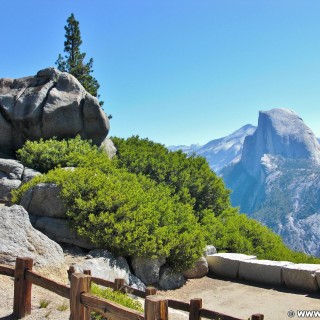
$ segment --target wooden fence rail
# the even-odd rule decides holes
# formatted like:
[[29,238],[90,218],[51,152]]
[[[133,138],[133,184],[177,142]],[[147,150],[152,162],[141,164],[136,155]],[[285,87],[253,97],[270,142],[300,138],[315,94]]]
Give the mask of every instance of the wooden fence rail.
[[[7,276],[14,277],[14,292],[13,315],[20,319],[31,314],[31,290],[32,284],[42,287],[70,300],[70,320],[89,320],[91,311],[94,311],[111,320],[168,320],[168,307],[188,312],[189,314],[189,320],[199,320],[202,318],[221,320],[244,320],[239,318],[223,314],[202,308],[202,299],[191,299],[189,303],[168,299],[156,294],[156,289],[152,287],[147,287],[145,292],[125,285],[124,279],[117,279],[113,282],[91,276],[90,270],[85,270],[84,274],[74,273],[74,267],[71,266],[68,272],[71,284],[70,287],[42,276],[32,270],[33,262],[32,258],[17,258],[15,268],[2,265],[0,265],[0,274]],[[145,299],[144,314],[99,297],[92,295],[90,291],[91,287],[91,282],[122,292],[132,294]],[[255,314],[250,317],[251,320],[263,320],[264,316],[260,314]]]

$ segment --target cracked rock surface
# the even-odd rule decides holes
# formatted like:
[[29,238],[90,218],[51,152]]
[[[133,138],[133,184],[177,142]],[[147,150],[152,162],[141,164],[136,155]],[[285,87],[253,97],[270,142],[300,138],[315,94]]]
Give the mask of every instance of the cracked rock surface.
[[98,100],[87,92],[75,77],[67,73],[59,71],[53,68],[48,68],[38,72],[36,76],[32,76],[18,79],[10,79],[4,78],[0,79],[0,154],[12,155],[19,148],[23,145],[26,140],[38,140],[42,138],[46,139],[54,137],[61,138],[70,138],[75,137],[78,133],[84,139],[91,139],[95,145],[99,145],[104,141],[108,134],[109,130],[109,119],[102,109],[100,108]]

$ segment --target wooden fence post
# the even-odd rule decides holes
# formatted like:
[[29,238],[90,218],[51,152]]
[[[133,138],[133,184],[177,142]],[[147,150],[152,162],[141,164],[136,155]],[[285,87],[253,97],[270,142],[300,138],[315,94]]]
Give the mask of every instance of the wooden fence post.
[[90,293],[91,276],[83,274],[76,273],[71,275],[70,301],[70,320],[90,320],[90,312],[89,308],[84,307],[81,302],[81,293]]
[[87,270],[83,270],[83,274],[90,275],[91,277],[92,273],[91,275],[91,270],[89,269],[85,269]]
[[145,320],[168,320],[168,301],[164,298],[162,296],[156,295],[150,295],[145,298],[145,309],[144,313],[145,317]]
[[156,295],[157,291],[154,287],[150,286],[147,286],[145,292],[146,296],[152,295]]
[[14,281],[14,297],[13,314],[19,318],[22,318],[26,316],[31,314],[31,296],[32,282],[25,280],[25,274],[26,270],[32,270],[33,264],[33,259],[29,258],[16,258],[15,272]]
[[196,298],[195,299],[191,299],[190,302],[189,320],[199,320],[201,319],[200,314],[200,310],[202,307],[202,299]]
[[264,315],[262,314],[255,314],[251,316],[251,320],[264,320]]
[[124,293],[125,293],[125,289],[124,287],[125,283],[124,279],[118,278],[116,278],[114,284],[114,291],[118,291]]
[[75,266],[73,265],[71,265],[68,270],[67,272],[68,276],[68,279],[71,283],[71,276],[74,272],[75,274]]

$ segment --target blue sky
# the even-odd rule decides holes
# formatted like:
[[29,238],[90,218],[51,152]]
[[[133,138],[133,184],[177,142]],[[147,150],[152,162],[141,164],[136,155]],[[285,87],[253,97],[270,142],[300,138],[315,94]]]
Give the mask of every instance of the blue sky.
[[110,134],[122,137],[128,137],[135,134],[169,145],[198,143],[203,144],[213,139],[222,137],[248,123],[257,124],[258,111],[281,107],[294,109],[319,138],[320,129],[320,1],[316,0],[152,0],[0,0],[1,20],[0,77],[16,78],[35,74],[40,69],[54,65],[59,53],[63,53],[64,29],[68,17],[72,12],[79,21],[83,44],[81,50],[94,59],[94,75],[101,85],[100,92],[106,113],[113,115]]

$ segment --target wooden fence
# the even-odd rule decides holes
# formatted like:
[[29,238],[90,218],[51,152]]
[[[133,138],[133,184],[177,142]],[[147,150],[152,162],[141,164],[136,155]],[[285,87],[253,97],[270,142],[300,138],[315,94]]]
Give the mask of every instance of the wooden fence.
[[[230,316],[202,308],[202,299],[191,299],[189,303],[168,299],[156,294],[156,288],[148,287],[145,292],[129,287],[124,284],[124,279],[117,279],[113,282],[91,276],[90,271],[85,271],[85,274],[75,273],[72,266],[68,271],[71,281],[70,287],[44,277],[32,270],[33,262],[32,258],[17,258],[15,268],[2,265],[0,265],[0,274],[12,277],[14,277],[14,292],[13,315],[20,319],[31,314],[31,290],[32,284],[42,287],[70,300],[70,320],[90,320],[90,311],[94,311],[111,320],[168,320],[168,307],[188,312],[189,314],[189,320],[199,320],[202,318],[221,320],[244,320],[239,318]],[[144,314],[91,294],[90,289],[91,282],[123,292],[132,294],[145,299]],[[264,316],[260,314],[255,314],[250,317],[251,320],[263,320]]]

